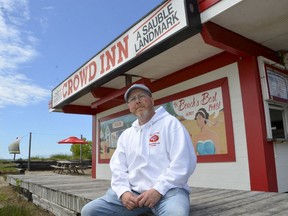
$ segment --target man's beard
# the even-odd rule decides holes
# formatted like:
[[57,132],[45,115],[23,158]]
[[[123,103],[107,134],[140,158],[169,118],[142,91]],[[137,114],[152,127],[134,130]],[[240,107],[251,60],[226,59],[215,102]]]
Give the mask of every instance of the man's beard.
[[145,110],[138,113],[136,113],[137,118],[140,119],[145,119],[149,114],[149,112],[146,108]]

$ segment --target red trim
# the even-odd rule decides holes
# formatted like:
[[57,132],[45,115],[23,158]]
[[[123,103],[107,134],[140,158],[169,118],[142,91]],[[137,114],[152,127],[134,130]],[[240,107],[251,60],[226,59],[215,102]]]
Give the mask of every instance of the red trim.
[[[101,111],[110,109],[110,108],[118,106],[124,103],[125,103],[124,97],[123,96],[127,90],[130,86],[127,86],[121,89],[114,89],[114,91],[106,91],[108,94],[102,97],[96,101],[91,104],[91,108],[96,109],[98,114],[100,109]],[[145,78],[142,78],[142,79],[134,83],[141,83],[147,85],[145,86],[150,86],[150,80]],[[96,96],[97,89],[95,91],[94,89],[92,95]]]
[[223,102],[225,113],[226,141],[227,139],[227,154],[208,155],[202,156],[197,155],[197,162],[199,163],[218,162],[228,162],[235,161],[235,153],[234,140],[232,120],[231,108],[229,91],[228,80],[227,78],[223,78],[218,80],[217,80],[194,88],[165,97],[155,101],[155,105],[160,105],[174,100],[177,99],[185,97],[215,88],[221,86],[222,90]]
[[96,113],[95,109],[90,109],[92,108],[87,106],[73,105],[66,105],[62,107],[62,109],[64,113],[79,114],[90,115],[94,115]]
[[280,62],[280,59],[276,52],[261,45],[253,41],[231,31],[211,22],[206,22],[203,26],[201,34],[203,38],[206,43],[224,50],[228,52],[242,57],[249,56],[263,56],[276,62]]
[[277,180],[275,163],[273,143],[266,140],[266,127],[262,95],[261,91],[260,76],[256,57],[247,57],[238,62],[243,104],[245,124],[248,154],[249,167],[250,171],[251,191],[265,191],[276,192],[278,191],[277,184]]
[[97,118],[94,114],[92,122],[92,168],[91,175],[92,173],[92,178],[95,178],[95,180],[97,176],[96,173],[96,150],[97,152],[96,143],[96,134],[97,124],[96,126],[97,120]]
[[107,95],[102,97],[96,101],[91,104],[91,106],[93,109],[97,109],[99,106],[104,105],[108,103],[111,104],[111,102],[115,102],[116,104],[120,105],[124,103],[125,103],[125,101],[123,97],[124,94],[127,89],[128,88],[123,88],[121,89],[115,89],[115,91]]
[[101,98],[107,95],[111,94],[119,89],[110,88],[106,87],[99,87],[97,88],[93,88],[95,89],[91,90],[91,94],[95,97],[93,98]]
[[198,0],[199,8],[200,12],[202,12],[211,7],[215,4],[221,1],[222,0]]

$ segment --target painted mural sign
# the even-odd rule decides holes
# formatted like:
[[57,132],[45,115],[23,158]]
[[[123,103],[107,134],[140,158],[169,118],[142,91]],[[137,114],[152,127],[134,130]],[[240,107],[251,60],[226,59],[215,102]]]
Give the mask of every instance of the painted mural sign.
[[99,163],[103,162],[105,163],[109,161],[113,154],[117,146],[117,141],[122,132],[126,129],[129,128],[136,119],[135,115],[129,114],[127,115],[121,116],[107,120],[103,121],[100,121],[100,141],[99,150],[100,148],[99,155]]
[[52,108],[74,95],[83,89],[91,85],[104,76],[114,71],[113,70],[134,58],[140,55],[145,51],[153,47],[182,29],[188,26],[186,14],[185,0],[167,0],[152,12],[109,45],[92,58],[52,91]]
[[216,88],[212,89],[202,92],[183,98],[178,99],[171,102],[171,107],[176,116],[185,126],[189,132],[197,155],[206,155],[223,154],[227,154],[227,144],[226,135],[225,120],[225,115],[223,103],[222,90],[220,86]]
[[[169,113],[179,119],[189,132],[197,155],[216,155],[227,154],[227,142],[226,135],[225,116],[223,99],[221,86],[195,94],[168,102],[162,105]],[[99,163],[108,163],[117,146],[117,140],[123,131],[127,128],[131,126],[136,117],[131,114],[129,114],[102,121],[100,119],[100,128]]]

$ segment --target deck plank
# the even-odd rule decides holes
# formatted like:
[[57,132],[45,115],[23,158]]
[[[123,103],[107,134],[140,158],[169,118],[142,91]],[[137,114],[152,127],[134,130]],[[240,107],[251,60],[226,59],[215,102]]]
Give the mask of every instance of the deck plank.
[[[79,214],[83,206],[90,201],[105,194],[110,185],[110,181],[104,180],[96,180],[86,175],[61,175],[51,172],[47,174],[10,175],[8,175],[6,181],[10,184],[20,187],[32,193],[36,203],[42,207],[46,208],[51,211],[56,215],[75,215]],[[263,216],[270,215],[276,215],[280,216],[288,215],[288,193],[278,193],[256,192],[237,190],[202,188],[192,187],[192,192],[190,196],[190,201],[191,205],[190,215],[196,216],[211,215],[223,215],[227,216],[231,215],[259,215]]]

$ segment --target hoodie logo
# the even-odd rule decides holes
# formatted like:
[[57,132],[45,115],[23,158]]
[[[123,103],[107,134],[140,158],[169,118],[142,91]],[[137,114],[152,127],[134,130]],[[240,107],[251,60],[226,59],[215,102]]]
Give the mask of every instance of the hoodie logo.
[[159,144],[160,144],[160,135],[158,131],[157,133],[151,134],[150,133],[149,145],[151,146],[155,146]]
[[153,135],[152,138],[151,136],[149,141],[153,143],[153,142],[157,142],[159,139],[158,135]]

